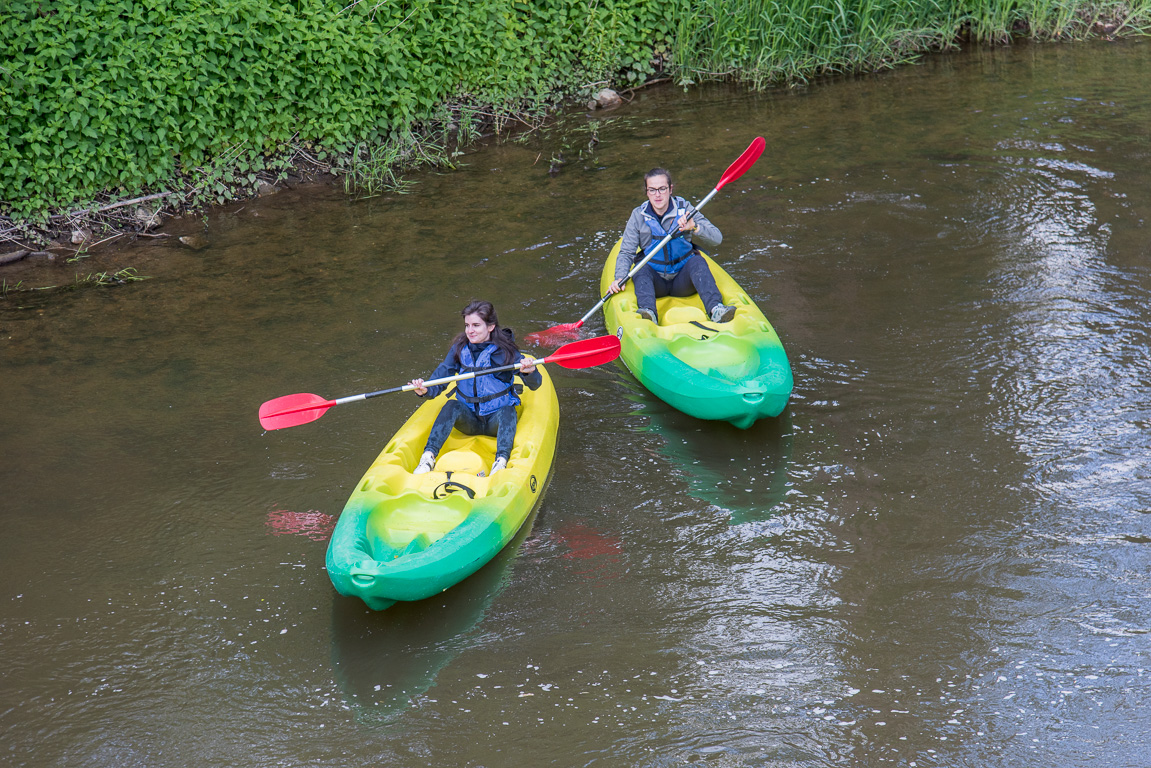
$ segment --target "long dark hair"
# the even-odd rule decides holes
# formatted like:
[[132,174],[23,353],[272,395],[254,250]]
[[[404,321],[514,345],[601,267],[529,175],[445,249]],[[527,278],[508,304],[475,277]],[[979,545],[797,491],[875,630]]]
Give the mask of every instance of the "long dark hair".
[[[496,344],[504,353],[505,364],[511,364],[516,358],[520,350],[514,340],[514,335],[510,329],[502,328],[499,324],[495,308],[490,302],[479,300],[473,300],[461,310],[461,318],[476,313],[486,325],[494,325],[489,341]],[[465,332],[461,332],[452,340],[451,349],[456,359],[460,360],[460,350],[469,342]]]

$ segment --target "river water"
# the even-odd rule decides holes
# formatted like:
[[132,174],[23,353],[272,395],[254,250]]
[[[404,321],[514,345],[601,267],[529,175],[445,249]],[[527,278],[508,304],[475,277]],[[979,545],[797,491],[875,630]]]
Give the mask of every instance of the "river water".
[[[550,128],[466,153],[457,169],[416,174],[411,194],[354,202],[337,190],[302,187],[174,224],[208,239],[200,252],[157,240],[117,252],[115,261],[152,278],[122,286],[11,292],[0,303],[0,524],[0,763],[16,766],[821,766],[1147,766],[1151,621],[1151,276],[1147,248],[1151,179],[1151,44],[1102,42],[949,54],[890,72],[756,94],[725,86],[650,89],[613,113],[571,114]],[[334,408],[316,423],[265,434],[255,418],[261,401],[297,391],[336,397],[398,385],[437,364],[469,298],[488,297],[519,335],[578,318],[595,302],[598,269],[641,193],[641,171],[664,164],[676,171],[677,193],[699,200],[756,134],[768,138],[765,156],[707,208],[726,236],[714,255],[763,307],[788,348],[797,386],[787,412],[744,431],[679,415],[642,390],[621,367],[555,372],[562,412],[558,465],[532,526],[482,572],[436,599],[375,613],[334,593],[323,567],[327,535],[353,484],[417,403],[408,393]]]

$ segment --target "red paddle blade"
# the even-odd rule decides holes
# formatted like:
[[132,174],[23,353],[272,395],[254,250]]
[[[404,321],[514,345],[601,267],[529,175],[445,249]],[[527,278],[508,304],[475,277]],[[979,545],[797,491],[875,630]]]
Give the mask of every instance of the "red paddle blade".
[[542,360],[546,363],[554,362],[565,368],[574,369],[596,366],[615,360],[619,356],[621,345],[620,341],[615,335],[605,335],[572,343],[559,348],[552,354]]
[[755,163],[765,150],[766,143],[764,137],[757,137],[741,155],[725,171],[715,189],[719,190],[729,182],[739,178]]
[[335,401],[325,399],[317,395],[308,393],[299,393],[280,397],[263,403],[259,410],[259,419],[262,427],[267,430],[273,430],[296,426],[317,420],[323,416],[327,409],[334,405]]
[[557,325],[550,328],[528,334],[524,337],[527,342],[540,346],[548,346],[561,340],[572,338],[578,338],[579,330],[582,325],[582,320],[577,322]]

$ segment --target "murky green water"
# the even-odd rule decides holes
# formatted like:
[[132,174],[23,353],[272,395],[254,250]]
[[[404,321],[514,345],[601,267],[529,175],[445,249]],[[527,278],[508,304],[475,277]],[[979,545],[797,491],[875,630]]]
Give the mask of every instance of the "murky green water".
[[[11,294],[0,302],[0,523],[0,763],[22,766],[486,766],[755,765],[1146,766],[1151,582],[1151,283],[1146,222],[1151,214],[1151,45],[1094,43],[963,54],[880,75],[758,95],[723,87],[642,92],[627,107],[465,156],[458,171],[421,175],[412,195],[352,203],[335,191],[296,190],[208,214],[202,252],[155,241],[116,256],[154,279],[121,287]],[[596,276],[652,164],[672,166],[680,194],[701,198],[753,136],[765,135],[769,149],[755,169],[708,206],[726,239],[716,255],[776,324],[793,362],[797,390],[785,416],[744,431],[679,415],[643,392],[620,367],[556,373],[563,412],[558,466],[532,528],[481,573],[435,600],[374,614],[334,593],[323,569],[326,533],[359,475],[416,404],[409,394],[335,408],[316,424],[262,434],[255,415],[261,401],[300,390],[336,397],[397,385],[435,366],[467,300],[486,296],[520,334],[576,319],[596,301]],[[568,164],[553,178],[546,167],[561,150]]]

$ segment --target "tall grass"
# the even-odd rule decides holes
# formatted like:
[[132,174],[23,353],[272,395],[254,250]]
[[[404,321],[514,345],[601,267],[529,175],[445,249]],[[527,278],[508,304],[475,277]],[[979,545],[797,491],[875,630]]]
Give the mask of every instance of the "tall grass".
[[874,70],[906,62],[927,51],[951,49],[964,39],[982,43],[1003,43],[1020,34],[1038,39],[1081,38],[1093,34],[1147,34],[1151,26],[1151,0],[699,0],[678,23],[675,61],[684,82],[733,77],[761,86],[774,82],[794,82],[833,72]]
[[[1030,0],[1016,3],[1016,12],[1011,21],[1015,32],[1023,31],[1034,39],[1082,39],[1092,35],[1145,35],[1151,32],[1151,0],[1097,0],[1093,2],[1070,0]],[[970,15],[971,35],[977,39],[1006,39],[1006,32],[982,6],[976,6]]]
[[388,192],[403,194],[410,190],[411,182],[403,178],[402,174],[405,170],[428,166],[446,165],[450,164],[444,145],[439,144],[428,136],[414,133],[409,129],[390,136],[380,143],[361,142],[343,159],[342,168],[346,192],[364,197],[373,197]]
[[761,85],[777,81],[801,81],[810,77],[839,71],[872,69],[897,64],[928,48],[948,46],[958,32],[962,15],[956,6],[931,0],[703,0],[679,23],[676,63],[691,80],[733,76]]

